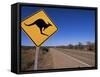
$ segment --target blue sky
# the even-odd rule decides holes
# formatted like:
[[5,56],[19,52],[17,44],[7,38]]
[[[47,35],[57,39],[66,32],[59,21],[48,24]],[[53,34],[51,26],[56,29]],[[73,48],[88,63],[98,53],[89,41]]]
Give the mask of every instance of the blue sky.
[[[46,41],[45,42],[43,45],[46,46],[50,46],[63,45],[67,45],[71,43],[72,44],[77,44],[78,42],[82,42],[84,44],[88,41],[94,42],[95,40],[95,11],[93,10],[88,10],[72,9],[51,8],[35,7],[31,7],[23,6],[21,9],[21,20],[22,20],[31,15],[39,10],[44,9],[44,10],[48,15],[51,19],[56,25],[58,27],[58,31]],[[31,46],[35,45],[34,44],[22,30],[21,32],[21,45]]]

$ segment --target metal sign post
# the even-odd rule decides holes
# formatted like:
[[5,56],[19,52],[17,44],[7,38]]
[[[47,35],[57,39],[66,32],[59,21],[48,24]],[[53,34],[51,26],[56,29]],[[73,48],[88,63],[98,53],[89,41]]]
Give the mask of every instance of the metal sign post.
[[38,65],[38,61],[39,51],[39,47],[36,47],[35,57],[34,66],[34,70],[37,70]]
[[[51,20],[48,16],[44,11],[45,10],[41,10],[36,13],[32,14],[32,15],[21,22],[21,26],[23,30],[28,36],[36,46],[35,58],[34,65],[34,70],[37,70],[38,64],[39,49],[39,48],[49,37],[55,33],[58,29],[56,26]],[[43,30],[44,28],[45,30],[46,31]],[[49,23],[46,23],[47,22]]]

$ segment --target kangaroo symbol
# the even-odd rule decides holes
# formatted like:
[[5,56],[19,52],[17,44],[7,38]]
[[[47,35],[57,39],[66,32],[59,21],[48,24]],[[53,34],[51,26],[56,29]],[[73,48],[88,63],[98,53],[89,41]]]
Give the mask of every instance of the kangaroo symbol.
[[42,35],[49,36],[47,34],[43,33],[44,30],[50,26],[52,26],[49,22],[48,24],[46,23],[45,22],[43,19],[39,19],[34,22],[30,24],[27,24],[23,23],[27,26],[33,26],[35,23],[40,30],[40,32]]

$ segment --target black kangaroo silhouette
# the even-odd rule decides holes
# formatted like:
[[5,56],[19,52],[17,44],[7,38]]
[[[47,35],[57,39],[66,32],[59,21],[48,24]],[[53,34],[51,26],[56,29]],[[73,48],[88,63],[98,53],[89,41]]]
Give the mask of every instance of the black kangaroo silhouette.
[[27,26],[33,26],[35,23],[40,30],[40,32],[42,35],[49,36],[47,34],[43,33],[44,30],[50,26],[52,26],[49,22],[48,24],[46,23],[45,22],[43,19],[39,19],[34,22],[30,24],[23,23]]

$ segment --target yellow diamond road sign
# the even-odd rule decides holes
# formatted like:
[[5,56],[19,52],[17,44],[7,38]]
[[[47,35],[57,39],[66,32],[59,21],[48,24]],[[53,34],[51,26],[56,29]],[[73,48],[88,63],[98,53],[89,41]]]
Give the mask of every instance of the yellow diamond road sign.
[[40,46],[53,34],[57,31],[57,27],[55,25],[48,16],[42,9],[41,11],[39,11],[27,18],[21,22],[21,26],[23,30],[28,36],[35,44],[36,46]]

